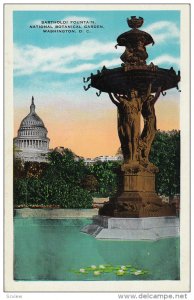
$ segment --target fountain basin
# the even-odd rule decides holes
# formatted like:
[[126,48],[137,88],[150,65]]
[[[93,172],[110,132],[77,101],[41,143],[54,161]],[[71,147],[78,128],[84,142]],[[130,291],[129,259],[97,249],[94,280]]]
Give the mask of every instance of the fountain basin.
[[152,83],[152,88],[151,92],[153,93],[157,92],[158,88],[162,86],[162,91],[177,87],[178,90],[178,83],[180,80],[180,73],[176,74],[173,68],[169,69],[159,68],[155,66],[145,66],[135,67],[135,66],[127,71],[122,67],[111,69],[107,69],[104,67],[101,72],[95,75],[91,75],[91,86],[103,92],[110,93],[123,94],[127,94],[131,88],[137,89],[140,95],[146,93],[148,88],[149,84]]

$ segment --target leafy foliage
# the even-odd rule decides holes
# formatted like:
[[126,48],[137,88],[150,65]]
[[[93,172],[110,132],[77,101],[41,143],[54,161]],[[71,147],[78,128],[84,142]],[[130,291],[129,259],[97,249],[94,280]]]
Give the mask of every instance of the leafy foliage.
[[75,161],[73,153],[69,149],[65,149],[63,154],[54,151],[49,154],[50,164],[28,162],[24,164],[24,171],[25,176],[17,176],[14,180],[14,203],[17,205],[25,204],[26,205],[55,205],[64,208],[92,208],[92,197],[90,193],[80,185],[87,170],[86,166],[84,165],[83,161]]
[[26,162],[24,168],[26,177],[29,178],[37,178],[37,179],[41,177],[44,171],[47,167],[48,164],[44,162]]
[[97,178],[96,179],[95,175],[91,174],[87,174],[89,175],[86,175],[83,179],[81,183],[81,186],[85,189],[91,192],[91,193],[95,193],[97,191],[99,184]]
[[114,195],[117,192],[119,184],[119,177],[120,163],[116,162],[98,162],[89,167],[90,172],[95,176],[98,182],[98,187],[95,195],[97,196],[106,197]]
[[162,131],[158,131],[156,134],[155,139],[153,143],[150,155],[150,161],[156,165],[159,169],[159,172],[156,177],[156,189],[158,193],[168,196],[172,196],[180,193],[180,131],[176,130],[166,132]]
[[50,162],[48,166],[43,175],[43,176],[48,182],[52,182],[54,178],[60,179],[65,181],[67,183],[73,184],[80,185],[82,180],[83,180],[84,175],[87,173],[87,169],[85,165],[83,160],[74,161],[74,155],[72,151],[66,148],[62,154],[56,151],[51,152],[49,155],[49,160]]

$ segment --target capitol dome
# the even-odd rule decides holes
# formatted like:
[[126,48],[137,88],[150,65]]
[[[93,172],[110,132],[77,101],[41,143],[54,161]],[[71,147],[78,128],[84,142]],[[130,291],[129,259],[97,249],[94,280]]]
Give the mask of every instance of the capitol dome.
[[30,112],[21,122],[18,132],[18,136],[14,139],[14,143],[16,147],[16,157],[21,159],[25,161],[46,161],[46,155],[49,151],[49,139],[47,136],[48,132],[42,120],[37,114],[35,110],[34,98],[32,96],[32,101],[30,107]]

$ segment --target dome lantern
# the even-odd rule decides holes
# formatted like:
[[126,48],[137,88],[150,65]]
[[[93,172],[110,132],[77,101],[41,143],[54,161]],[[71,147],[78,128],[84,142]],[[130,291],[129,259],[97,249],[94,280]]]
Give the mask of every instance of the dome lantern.
[[30,114],[35,113],[35,106],[34,102],[34,98],[32,95],[32,101],[30,107],[30,113],[32,113]]

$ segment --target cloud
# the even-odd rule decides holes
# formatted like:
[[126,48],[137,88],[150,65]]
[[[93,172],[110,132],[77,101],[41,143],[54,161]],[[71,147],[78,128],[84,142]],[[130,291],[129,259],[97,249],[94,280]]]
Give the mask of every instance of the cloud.
[[66,73],[76,73],[89,70],[92,70],[98,67],[105,65],[108,67],[118,64],[121,61],[118,59],[106,60],[101,57],[115,53],[114,43],[106,42],[108,43],[102,43],[96,40],[86,40],[81,43],[62,48],[58,47],[42,48],[30,45],[19,47],[15,44],[14,51],[14,71],[16,76],[23,75],[28,75],[39,72],[45,73],[43,72]]
[[180,33],[178,28],[176,24],[172,22],[168,21],[161,21],[153,23],[145,28],[144,27],[144,31],[145,31],[152,35],[153,39],[154,39],[155,43],[162,43],[167,41],[168,40],[178,40],[180,36]]
[[74,16],[70,16],[65,18],[61,21],[68,21],[66,22],[73,21],[90,21],[88,22],[93,21],[96,19],[92,18],[84,17]]
[[28,23],[29,27],[31,24],[32,26],[35,25],[42,25],[41,21],[42,23],[42,20],[35,20],[33,21]]
[[151,60],[155,65],[159,65],[163,64],[168,65],[175,65],[179,67],[180,63],[180,61],[178,57],[175,57],[167,54],[163,54],[163,55],[157,57]]
[[[121,62],[120,61],[119,59],[113,59],[111,60],[104,60],[97,63],[85,63],[78,65],[74,67],[68,68],[70,67],[58,67],[56,70],[56,72],[61,73],[67,73],[72,74],[87,71],[93,70],[98,68],[102,68],[105,64],[106,67],[109,67],[117,65]],[[46,69],[46,71],[49,71],[49,69]]]

